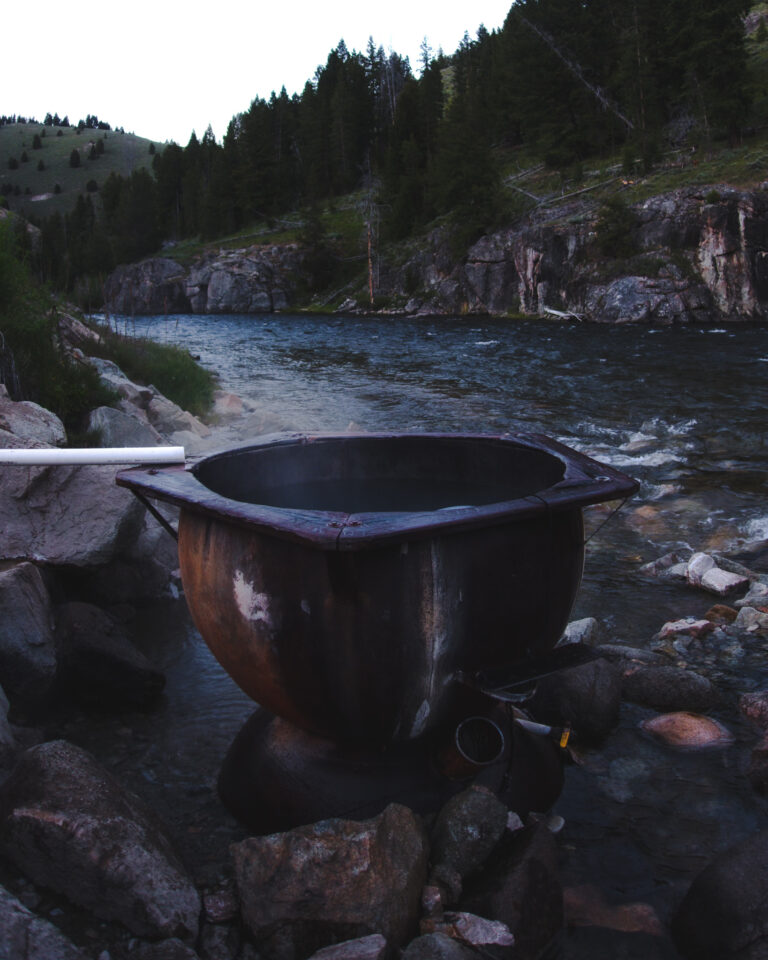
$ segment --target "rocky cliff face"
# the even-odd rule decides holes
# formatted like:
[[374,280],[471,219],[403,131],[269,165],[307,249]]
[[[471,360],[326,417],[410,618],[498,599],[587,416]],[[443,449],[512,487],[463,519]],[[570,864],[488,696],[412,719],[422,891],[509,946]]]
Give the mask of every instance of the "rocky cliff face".
[[[516,313],[538,315],[557,311],[604,323],[642,322],[659,324],[768,319],[768,190],[743,191],[729,186],[683,188],[628,207],[621,247],[632,252],[614,256],[601,233],[601,210],[593,201],[583,200],[538,209],[519,222],[479,239],[459,262],[451,252],[445,230],[433,231],[410,258],[395,269],[382,265],[380,293],[409,301],[402,312],[425,314],[487,313],[497,315]],[[300,280],[306,282],[302,252],[296,244],[209,253],[186,270],[171,259],[159,258],[117,269],[106,287],[107,309],[120,313],[258,313],[287,309],[294,305]],[[366,312],[366,303],[346,300],[343,311]]]
[[628,209],[626,241],[635,251],[630,257],[614,258],[599,243],[599,209],[579,202],[529,215],[525,221],[482,238],[471,247],[464,262],[456,264],[447,259],[445,238],[438,231],[431,235],[429,245],[386,278],[389,293],[404,293],[418,277],[419,292],[408,302],[408,312],[439,313],[543,314],[551,309],[606,323],[648,322],[661,324],[731,320],[768,319],[768,192],[718,188],[688,188],[651,198]]
[[135,264],[118,267],[108,279],[105,291],[105,308],[114,313],[152,315],[178,313],[215,314],[226,313],[263,313],[287,309],[294,300],[297,287],[303,278],[303,255],[296,244],[253,247],[205,254],[186,268],[170,258],[155,258]]

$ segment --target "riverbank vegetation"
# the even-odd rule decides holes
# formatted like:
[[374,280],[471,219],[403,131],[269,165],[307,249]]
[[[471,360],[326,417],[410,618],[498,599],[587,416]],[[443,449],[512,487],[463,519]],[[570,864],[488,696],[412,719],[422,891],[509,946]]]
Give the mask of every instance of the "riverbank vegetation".
[[[22,219],[8,216],[0,221],[0,380],[13,400],[32,400],[57,414],[69,432],[82,434],[85,428],[84,418],[95,407],[115,403],[116,396],[104,387],[95,369],[88,364],[72,359],[60,342],[59,332],[60,302],[36,278],[29,266],[31,241]],[[124,336],[105,325],[98,328],[100,339],[88,342],[88,354],[113,360],[129,377],[142,384],[152,384],[167,397],[197,415],[206,413],[211,406],[215,384],[215,376],[197,364],[187,351],[172,345],[158,344],[139,337]]]
[[446,226],[457,254],[479,235],[534,208],[582,191],[603,200],[620,190],[640,194],[690,182],[759,182],[768,176],[768,84],[768,5],[739,0],[605,1],[575,5],[567,0],[518,0],[500,30],[466,35],[454,54],[431,50],[425,40],[418,66],[370,41],[364,52],[350,51],[342,40],[300,93],[256,97],[248,110],[233,117],[221,144],[209,130],[199,139],[194,133],[185,147],[172,143],[146,157],[146,169],[110,173],[96,191],[81,193],[71,210],[42,219],[38,273],[55,287],[78,295],[85,306],[100,303],[101,279],[119,262],[133,261],[171,244],[173,257],[192,256],[208,243],[224,245],[295,240],[307,246],[314,263],[312,293],[339,288],[354,268],[362,272],[369,253],[414,240],[437,222]]

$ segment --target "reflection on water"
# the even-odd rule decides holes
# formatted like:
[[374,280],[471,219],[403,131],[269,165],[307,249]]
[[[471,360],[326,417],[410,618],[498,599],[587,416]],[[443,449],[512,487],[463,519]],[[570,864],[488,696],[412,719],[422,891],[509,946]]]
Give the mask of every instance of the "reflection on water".
[[[222,431],[223,443],[262,428],[336,432],[353,426],[361,431],[542,432],[640,479],[641,493],[604,526],[606,506],[587,511],[588,546],[585,579],[573,616],[596,616],[606,627],[607,638],[644,646],[667,619],[703,614],[713,601],[706,594],[648,582],[636,574],[640,565],[678,546],[735,551],[768,535],[768,442],[765,429],[765,398],[768,394],[768,328],[743,325],[720,329],[658,329],[472,319],[369,319],[267,315],[253,316],[138,318],[130,322],[137,332],[182,345],[220,374],[222,386],[252,401],[257,415]],[[627,706],[620,729],[606,750],[570,770],[560,809],[566,819],[567,878],[572,882],[599,877],[612,902],[646,899],[664,916],[695,872],[717,851],[766,822],[765,812],[743,776],[748,737],[731,708],[722,716],[739,734],[733,747],[716,754],[679,756],[642,736],[636,724],[647,712]],[[189,626],[170,643],[166,705],[153,719],[141,762],[143,776],[173,781],[193,799],[195,786],[208,787],[226,744],[251,707],[212,661]],[[767,676],[765,650],[759,649],[710,667],[733,692],[760,684]],[[158,626],[149,644],[162,641]]]

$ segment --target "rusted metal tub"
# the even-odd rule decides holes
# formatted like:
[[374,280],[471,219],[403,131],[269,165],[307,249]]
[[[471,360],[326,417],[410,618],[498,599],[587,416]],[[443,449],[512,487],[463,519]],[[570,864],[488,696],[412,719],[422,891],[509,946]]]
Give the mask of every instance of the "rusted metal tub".
[[197,627],[218,660],[237,683],[263,707],[314,735],[349,743],[382,744],[417,739],[454,721],[466,679],[510,668],[551,649],[563,633],[581,578],[584,553],[582,507],[602,501],[627,498],[638,486],[629,478],[544,436],[380,435],[280,435],[205,458],[193,465],[122,471],[116,481],[141,495],[180,505],[179,552],[184,591]]

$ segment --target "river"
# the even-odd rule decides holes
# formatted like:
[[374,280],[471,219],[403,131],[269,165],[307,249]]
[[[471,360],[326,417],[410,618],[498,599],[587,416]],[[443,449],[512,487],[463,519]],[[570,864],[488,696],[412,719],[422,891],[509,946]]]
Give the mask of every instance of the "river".
[[[112,319],[120,328],[184,347],[219,375],[221,386],[253,403],[253,413],[219,431],[220,443],[272,430],[339,431],[542,432],[627,472],[642,482],[638,496],[612,516],[603,506],[587,511],[588,544],[585,577],[572,617],[594,616],[602,623],[604,640],[646,646],[666,620],[703,615],[715,600],[689,588],[665,586],[640,575],[639,566],[679,546],[728,551],[766,570],[766,553],[749,549],[768,536],[768,327],[653,328],[471,318],[353,318],[287,315]],[[609,904],[649,902],[663,920],[698,870],[720,849],[768,823],[768,814],[742,774],[752,740],[732,706],[721,713],[737,732],[737,744],[716,754],[679,755],[649,741],[636,726],[649,711],[624,705],[621,726],[604,750],[568,771],[567,787],[556,809],[566,818],[564,878],[569,885],[592,884]],[[238,834],[211,796],[219,756],[252,707],[209,656],[179,603],[160,621],[153,612],[145,630],[145,648],[167,669],[168,686],[163,704],[152,716],[117,720],[97,731],[75,723],[69,733],[140,785],[186,840],[205,834],[192,855],[216,868],[216,846]],[[707,674],[732,693],[753,688],[768,679],[764,644],[726,663],[713,662]],[[566,955],[578,960],[603,949],[593,935],[577,928],[570,933]]]

